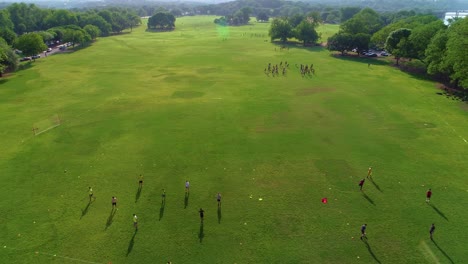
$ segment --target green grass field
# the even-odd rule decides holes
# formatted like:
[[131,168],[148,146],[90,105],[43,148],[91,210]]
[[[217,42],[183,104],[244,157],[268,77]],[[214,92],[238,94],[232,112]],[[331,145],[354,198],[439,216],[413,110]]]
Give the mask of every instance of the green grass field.
[[[212,23],[214,17],[185,17],[177,20],[175,32],[145,32],[145,25],[128,34],[100,39],[91,46],[71,53],[54,55],[35,61],[31,66],[0,81],[0,232],[0,258],[3,263],[165,263],[170,260],[174,263],[460,263],[467,261],[468,225],[468,185],[467,181],[468,113],[466,105],[438,94],[434,83],[404,73],[382,61],[336,58],[322,47],[306,48],[292,45],[287,51],[268,41],[268,24],[253,23],[249,26],[218,28]],[[268,77],[262,72],[268,63],[278,64],[282,61],[291,64],[286,77]],[[296,64],[314,64],[316,76],[302,78]],[[34,137],[32,127],[48,128],[55,116],[60,116],[61,124]],[[367,180],[361,193],[357,182],[366,175],[368,166],[373,166],[373,182]],[[367,223],[368,244],[359,240],[360,225]],[[324,39],[337,30],[338,26],[322,26]],[[111,196],[117,196],[119,211],[111,213]],[[184,180],[190,180],[191,190],[187,201],[184,195]],[[424,203],[427,188],[434,190],[431,205]],[[135,234],[132,222],[133,212],[139,216],[139,230]],[[88,186],[93,187],[96,200],[88,205]],[[217,210],[216,192],[223,194],[222,210]],[[138,174],[144,174],[144,186],[138,194]],[[205,210],[205,221],[202,227],[198,214],[200,206]],[[434,243],[429,238],[429,226],[435,222]],[[167,191],[165,207],[161,206],[161,188]],[[328,197],[328,204],[320,203],[323,197]]]

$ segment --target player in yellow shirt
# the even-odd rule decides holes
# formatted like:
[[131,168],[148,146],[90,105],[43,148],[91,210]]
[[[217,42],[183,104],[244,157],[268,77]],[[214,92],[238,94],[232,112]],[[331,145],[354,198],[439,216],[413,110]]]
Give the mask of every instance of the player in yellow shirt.
[[372,178],[372,167],[369,167],[368,171],[367,178]]

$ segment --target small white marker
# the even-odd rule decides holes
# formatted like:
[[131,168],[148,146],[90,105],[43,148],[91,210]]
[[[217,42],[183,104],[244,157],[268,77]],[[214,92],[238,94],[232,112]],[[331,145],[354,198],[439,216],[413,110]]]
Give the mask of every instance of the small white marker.
[[260,201],[261,201],[264,199],[262,198],[257,199]]
[[4,248],[8,247],[6,246],[5,244]]
[[330,191],[332,188],[329,188]]
[[33,221],[34,224],[37,222]]

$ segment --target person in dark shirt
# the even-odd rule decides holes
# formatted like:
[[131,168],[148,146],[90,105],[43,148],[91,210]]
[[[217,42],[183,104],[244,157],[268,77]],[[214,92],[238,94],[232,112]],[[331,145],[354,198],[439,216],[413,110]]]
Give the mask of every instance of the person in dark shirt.
[[202,223],[204,219],[204,210],[201,208],[200,207],[199,213],[201,221]]
[[367,224],[363,224],[361,227],[361,241],[364,237],[365,238],[367,239],[366,232]]
[[435,226],[434,223],[433,223],[430,228],[430,232],[429,230],[430,235],[430,239],[433,240],[433,234],[435,230]]
[[358,185],[360,186],[360,188],[361,192],[365,181],[365,179],[364,179],[360,180],[360,181]]

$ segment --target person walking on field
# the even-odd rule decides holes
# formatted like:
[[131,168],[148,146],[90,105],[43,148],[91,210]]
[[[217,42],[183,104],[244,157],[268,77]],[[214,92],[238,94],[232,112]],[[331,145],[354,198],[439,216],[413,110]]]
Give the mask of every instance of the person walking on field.
[[117,199],[114,195],[114,197],[112,197],[112,208],[117,208]]
[[139,188],[141,188],[143,184],[143,177],[140,173],[139,180]]
[[360,186],[360,188],[361,192],[365,181],[365,179],[364,179],[360,180],[360,181],[358,185]]
[[435,226],[434,223],[433,223],[430,228],[430,232],[429,230],[430,235],[430,239],[433,240],[433,234],[435,230]]
[[135,228],[135,230],[138,230],[138,218],[135,213],[134,215],[133,213],[133,224]]
[[367,224],[363,224],[361,227],[361,235],[360,239],[363,240],[361,239],[365,238],[367,239],[366,232]]
[[222,206],[221,205],[221,195],[218,191],[217,196],[217,197],[218,207]]
[[203,223],[204,217],[204,210],[201,208],[200,207],[199,213],[202,224]]
[[369,167],[368,171],[367,178],[372,178],[372,167]]
[[429,203],[432,195],[432,192],[430,188],[426,193],[426,202]]
[[92,187],[89,187],[88,194],[89,192],[89,197],[90,203],[91,201],[94,197],[93,191]]
[[188,180],[186,180],[185,185],[185,189],[186,193],[189,193],[190,184]]

